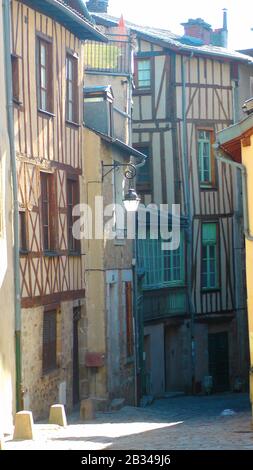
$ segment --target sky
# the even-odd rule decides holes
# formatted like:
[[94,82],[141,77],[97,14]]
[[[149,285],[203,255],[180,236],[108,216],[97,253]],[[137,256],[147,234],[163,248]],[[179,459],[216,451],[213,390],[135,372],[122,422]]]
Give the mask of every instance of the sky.
[[223,15],[222,9],[227,7],[228,13],[228,22],[229,38],[228,47],[236,50],[240,49],[253,48],[253,31],[250,30],[253,28],[253,4],[252,0],[191,0],[189,1],[183,0],[109,0],[109,8],[108,13],[115,16],[119,16],[123,14],[124,18],[137,24],[153,26],[167,29],[177,34],[183,34],[183,27],[179,24],[186,21],[190,18],[202,18],[215,29],[222,27]]

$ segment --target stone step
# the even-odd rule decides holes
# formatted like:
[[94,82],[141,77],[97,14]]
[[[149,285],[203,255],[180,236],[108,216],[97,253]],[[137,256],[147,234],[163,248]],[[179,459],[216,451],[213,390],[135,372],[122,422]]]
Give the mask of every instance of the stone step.
[[140,401],[140,407],[145,407],[151,405],[154,400],[154,396],[152,395],[146,395],[142,396],[142,397]]
[[113,399],[110,404],[110,410],[113,411],[117,411],[123,408],[123,407],[125,403],[125,399],[123,398],[116,398],[118,399]]

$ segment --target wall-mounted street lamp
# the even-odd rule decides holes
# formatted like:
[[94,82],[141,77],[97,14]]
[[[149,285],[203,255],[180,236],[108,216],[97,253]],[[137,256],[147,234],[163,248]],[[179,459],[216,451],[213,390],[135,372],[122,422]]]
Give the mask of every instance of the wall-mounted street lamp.
[[140,199],[137,194],[134,188],[129,188],[129,189],[123,200],[124,206],[127,212],[137,212],[140,201]]
[[[109,165],[102,162],[102,181],[104,180],[105,176],[106,176],[113,171],[116,170],[121,167],[125,167],[126,168],[124,174],[125,178],[129,180],[132,180],[136,175],[136,167],[134,164],[130,163],[125,164],[117,162],[113,162],[115,163]],[[130,187],[123,200],[124,206],[127,212],[137,212],[140,201],[140,199],[137,194],[134,188]],[[111,168],[107,171],[106,168]]]

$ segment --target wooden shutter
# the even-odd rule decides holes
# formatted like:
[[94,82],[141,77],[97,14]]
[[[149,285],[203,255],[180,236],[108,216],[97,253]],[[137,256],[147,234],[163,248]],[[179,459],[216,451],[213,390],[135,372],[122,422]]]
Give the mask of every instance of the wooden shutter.
[[133,356],[134,351],[133,350],[133,319],[132,298],[132,283],[130,282],[126,282],[125,285],[126,305],[126,333],[127,339],[127,356],[129,357]]
[[56,368],[56,344],[57,336],[56,313],[56,309],[51,311],[44,312],[43,327],[43,373],[45,373]]

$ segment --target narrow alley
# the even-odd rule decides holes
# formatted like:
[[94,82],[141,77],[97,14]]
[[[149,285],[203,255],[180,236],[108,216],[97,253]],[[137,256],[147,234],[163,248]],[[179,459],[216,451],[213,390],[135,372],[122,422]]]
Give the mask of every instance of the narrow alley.
[[98,413],[95,421],[84,423],[80,423],[77,413],[72,415],[68,419],[68,426],[64,428],[43,423],[35,425],[35,439],[31,441],[12,441],[11,436],[5,443],[6,450],[23,450],[27,449],[44,450],[99,450],[103,449],[112,450],[214,450],[253,450],[253,432],[249,402],[247,394],[223,394],[210,396],[194,397],[186,396],[156,400],[153,404],[145,408],[124,407],[119,411],[108,413]]

